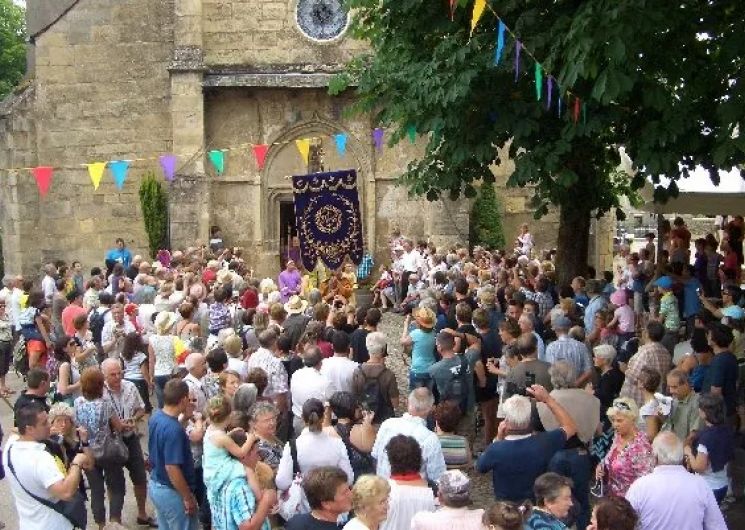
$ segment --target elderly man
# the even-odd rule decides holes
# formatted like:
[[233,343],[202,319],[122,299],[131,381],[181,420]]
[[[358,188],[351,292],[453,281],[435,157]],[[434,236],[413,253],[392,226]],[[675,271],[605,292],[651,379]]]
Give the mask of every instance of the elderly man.
[[631,357],[626,370],[624,383],[620,393],[620,397],[631,397],[639,406],[644,405],[642,391],[639,382],[642,368],[647,367],[658,371],[664,381],[671,367],[672,358],[670,353],[661,342],[665,334],[665,329],[661,323],[653,321],[648,323],[645,332],[645,344],[639,348],[638,352]]
[[273,401],[276,406],[283,412],[287,410],[287,395],[289,390],[288,375],[286,370],[281,360],[282,354],[277,347],[277,342],[278,334],[271,328],[259,333],[258,340],[260,346],[258,350],[252,354],[247,362],[247,371],[256,368],[262,368],[267,375],[268,384],[263,394],[264,397]]
[[290,389],[292,400],[293,426],[295,434],[299,435],[305,426],[302,418],[302,410],[305,402],[314,397],[323,403],[328,402],[335,389],[333,384],[321,371],[323,360],[323,354],[318,346],[308,346],[302,356],[304,367],[294,372],[291,382]]
[[684,447],[682,441],[672,432],[663,432],[656,437],[651,447],[658,463],[651,474],[638,478],[631,486],[625,496],[640,517],[639,530],[673,529],[678,530],[725,530],[727,526],[710,487],[700,475],[689,473],[684,466]]
[[[260,499],[257,498],[244,475],[229,481],[217,494],[211,509],[213,515],[212,526],[213,530],[270,529],[270,525],[267,519],[277,499],[277,494],[275,490],[263,490]],[[258,448],[258,443],[253,443],[251,449],[241,458],[235,458],[246,468],[254,470],[260,459]],[[244,431],[240,430],[230,433],[231,439],[241,447],[247,442],[247,436]]]
[[446,467],[441,445],[436,434],[427,428],[426,421],[432,410],[435,400],[427,387],[420,387],[410,393],[408,399],[408,412],[399,418],[391,418],[383,422],[379,430],[371,453],[377,462],[377,475],[387,478],[390,477],[390,466],[385,448],[394,436],[401,434],[415,438],[421,447],[422,453],[422,468],[421,473],[426,480],[435,481],[446,471]]
[[120,304],[115,304],[111,306],[111,320],[107,321],[104,325],[101,332],[101,343],[104,354],[114,358],[118,358],[122,349],[124,337],[128,334],[136,331],[134,326],[129,319],[124,319],[124,307]]
[[601,283],[597,280],[592,279],[586,282],[586,290],[589,301],[586,308],[585,307],[584,318],[585,330],[587,334],[591,333],[594,329],[595,323],[595,316],[597,312],[606,307],[607,303],[605,298],[602,295],[602,290]]
[[559,316],[552,321],[552,326],[557,336],[557,340],[549,344],[545,352],[545,358],[541,358],[539,354],[539,359],[547,362],[553,364],[561,360],[568,362],[578,376],[572,386],[579,388],[583,386],[591,377],[593,367],[587,346],[583,343],[569,336],[569,331],[572,326],[571,320],[565,316]]
[[41,282],[41,288],[45,298],[47,305],[51,306],[56,290],[56,281],[57,271],[55,265],[48,262],[43,269],[44,275]]
[[428,530],[434,528],[481,528],[481,522],[484,512],[483,508],[467,509],[471,502],[471,483],[469,477],[460,470],[451,470],[446,472],[437,480],[439,504],[441,509],[433,512],[423,511],[415,514],[411,521],[411,530]]
[[518,319],[518,322],[522,335],[532,334],[535,338],[537,355],[538,359],[544,359],[546,355],[545,350],[545,343],[539,334],[535,331],[536,321],[536,316],[524,311]]
[[679,369],[675,369],[667,374],[667,385],[668,391],[673,398],[672,410],[662,426],[662,431],[672,431],[682,440],[687,440],[690,435],[701,428],[701,419],[699,413],[699,402],[698,395],[695,393],[690,385],[687,374]]
[[368,334],[365,340],[369,357],[368,361],[360,365],[353,377],[352,386],[352,392],[362,404],[374,413],[373,424],[379,425],[388,419],[393,417],[395,408],[399,406],[399,392],[395,374],[386,367],[385,360],[387,353],[387,338],[384,332],[375,331]]
[[201,353],[196,352],[188,355],[185,360],[185,366],[189,373],[183,379],[189,386],[191,393],[196,401],[195,404],[195,410],[199,412],[203,411],[208,399],[207,392],[205,388],[203,379],[207,372],[207,364],[206,357]]
[[122,378],[122,369],[120,360],[108,358],[103,361],[101,368],[105,380],[104,399],[108,401],[124,426],[122,433],[122,440],[126,445],[129,451],[129,457],[124,466],[128,471],[133,487],[138,510],[137,523],[141,525],[157,526],[153,520],[147,515],[146,509],[147,487],[147,475],[145,462],[137,431],[137,423],[145,416],[145,405],[135,384]]
[[568,439],[575,435],[577,431],[576,423],[566,409],[540,385],[534,385],[526,390],[538,402],[545,404],[559,423],[558,429],[535,433],[531,422],[532,406],[529,398],[521,395],[512,396],[503,403],[505,418],[498,428],[497,439],[480,455],[474,468],[482,474],[492,470],[492,478],[495,497],[499,500],[506,500],[520,502],[533,497],[533,485],[536,478],[547,471],[548,465],[553,456],[564,447]]
[[18,439],[7,444],[3,453],[3,463],[14,498],[20,526],[23,530],[72,530],[73,526],[66,517],[46,505],[39,502],[30,494],[54,504],[61,500],[70,501],[79,491],[83,468],[89,469],[94,464],[88,456],[82,452],[75,455],[67,472],[63,473],[51,453],[47,452],[44,443],[49,438],[50,428],[47,411],[37,404],[28,404],[17,411],[16,420],[18,431],[20,435]]

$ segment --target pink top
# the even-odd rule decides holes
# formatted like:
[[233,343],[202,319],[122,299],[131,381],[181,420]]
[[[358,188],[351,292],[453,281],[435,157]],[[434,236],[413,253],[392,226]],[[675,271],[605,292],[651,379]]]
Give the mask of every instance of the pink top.
[[609,490],[612,495],[623,497],[631,485],[637,478],[649,474],[655,466],[655,461],[652,453],[652,449],[645,432],[639,431],[632,442],[622,448],[623,441],[620,436],[616,436],[609,452],[604,462]]
[[635,315],[633,309],[627,304],[625,304],[615,309],[614,316],[618,321],[618,331],[621,333],[631,333],[635,331]]

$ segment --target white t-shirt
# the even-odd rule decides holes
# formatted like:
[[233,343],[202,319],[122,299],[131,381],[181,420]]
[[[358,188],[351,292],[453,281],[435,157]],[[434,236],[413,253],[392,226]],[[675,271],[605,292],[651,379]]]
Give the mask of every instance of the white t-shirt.
[[413,272],[417,272],[417,268],[419,264],[420,256],[419,252],[415,250],[403,254],[401,259],[404,271]]
[[8,464],[8,451],[10,450],[12,460],[18,479],[28,491],[41,498],[54,502],[58,500],[51,495],[47,488],[63,479],[64,476],[51,454],[45,451],[43,444],[35,442],[15,441],[10,440],[3,452],[3,463],[6,470],[6,478],[10,484],[11,490],[15,498],[16,509],[18,513],[19,530],[72,530],[73,526],[65,517],[38,502],[27,494],[16,480]]
[[315,398],[325,403],[331,396],[335,390],[331,381],[314,368],[306,367],[299,370],[294,373],[291,381],[290,392],[292,396],[292,413],[298,418],[302,418],[302,407],[308,399]]
[[245,382],[247,378],[248,371],[247,362],[239,358],[228,357],[228,369],[236,371],[240,375],[241,381]]
[[332,384],[336,391],[343,391],[352,392],[352,382],[353,376],[358,367],[358,363],[345,357],[334,356],[323,360],[321,368],[321,374],[325,376]]

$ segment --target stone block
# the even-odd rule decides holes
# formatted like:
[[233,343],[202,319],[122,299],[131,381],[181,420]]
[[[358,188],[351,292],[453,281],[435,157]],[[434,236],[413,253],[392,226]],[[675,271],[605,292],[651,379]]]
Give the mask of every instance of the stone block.
[[262,4],[261,11],[261,21],[271,21],[273,20],[280,21],[287,19],[287,6],[286,2],[267,2]]
[[517,196],[519,197],[502,197],[503,206],[506,213],[511,214],[522,213],[526,211],[526,201],[525,197]]

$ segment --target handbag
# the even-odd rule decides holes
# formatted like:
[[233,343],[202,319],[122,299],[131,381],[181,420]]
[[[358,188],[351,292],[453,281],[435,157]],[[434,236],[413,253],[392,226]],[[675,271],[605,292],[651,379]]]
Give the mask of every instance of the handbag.
[[65,517],[74,527],[83,530],[87,527],[87,510],[84,497],[78,489],[72,499],[68,501],[62,500],[55,502],[42,498],[30,492],[17,477],[11,458],[12,446],[8,448],[8,454],[7,458],[8,466],[16,481],[24,491],[29,496],[41,504]]
[[310,509],[302,487],[302,478],[297,460],[297,449],[294,439],[289,442],[293,468],[294,478],[292,483],[289,488],[280,494],[278,514],[286,521],[288,521],[297,514],[309,513]]
[[114,432],[97,437],[95,441],[90,444],[91,449],[97,465],[102,466],[119,465],[123,465],[129,460],[129,450],[119,434],[115,432]]

